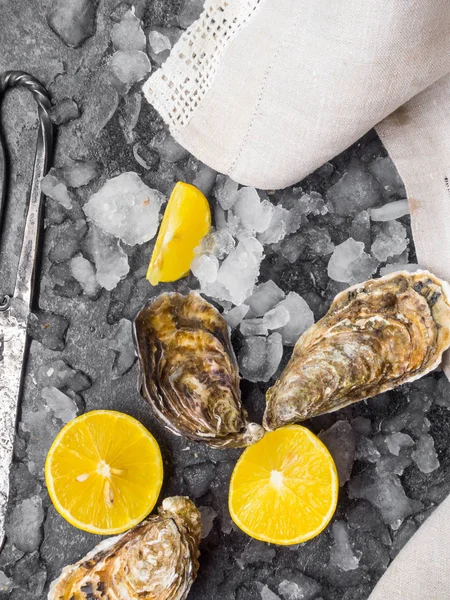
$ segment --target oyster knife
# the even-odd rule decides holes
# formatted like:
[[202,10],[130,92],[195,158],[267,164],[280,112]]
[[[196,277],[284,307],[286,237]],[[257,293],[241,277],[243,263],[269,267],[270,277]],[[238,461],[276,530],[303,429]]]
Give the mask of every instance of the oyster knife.
[[[7,89],[14,87],[24,87],[31,92],[38,106],[39,127],[30,193],[22,245],[13,294],[0,294],[0,549],[3,544],[5,536],[5,521],[9,492],[9,474],[12,461],[17,413],[25,367],[27,351],[27,319],[32,306],[36,265],[43,201],[39,180],[46,174],[53,140],[53,130],[49,115],[51,104],[47,90],[32,75],[19,71],[9,71],[0,75],[0,103]],[[3,175],[1,211],[3,211],[7,198],[6,190],[7,168],[6,150],[0,131],[0,142],[2,153],[1,171]]]

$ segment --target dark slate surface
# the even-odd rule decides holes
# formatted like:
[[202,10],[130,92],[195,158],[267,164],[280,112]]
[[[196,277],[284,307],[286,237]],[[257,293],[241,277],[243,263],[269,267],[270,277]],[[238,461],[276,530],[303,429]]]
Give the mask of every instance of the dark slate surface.
[[[228,480],[239,451],[217,451],[200,444],[189,443],[166,432],[155,420],[136,390],[136,365],[119,378],[113,378],[114,351],[108,346],[121,318],[132,319],[140,304],[163,289],[185,290],[196,284],[192,278],[153,290],[141,275],[151,253],[152,242],[129,250],[131,273],[113,292],[102,291],[97,300],[75,294],[80,290],[59,284],[48,256],[51,249],[65,250],[65,237],[59,233],[60,222],[70,229],[77,216],[48,201],[37,322],[52,320],[52,335],[43,337],[35,326],[21,411],[14,467],[12,471],[8,539],[0,557],[0,597],[25,600],[45,598],[49,584],[65,565],[79,559],[99,541],[98,536],[86,534],[68,525],[51,506],[43,480],[42,468],[46,450],[61,424],[42,415],[41,386],[36,378],[39,370],[61,360],[87,375],[93,385],[78,394],[79,409],[111,408],[124,411],[139,419],[153,432],[161,446],[165,465],[165,481],[161,495],[190,494],[200,506],[212,507],[217,513],[211,532],[202,542],[200,574],[190,593],[189,600],[249,600],[270,597],[268,589],[283,598],[283,580],[295,583],[305,600],[321,597],[326,600],[365,600],[390,561],[450,489],[448,386],[440,373],[428,376],[424,381],[310,422],[317,433],[344,419],[352,423],[359,450],[350,481],[342,488],[335,520],[348,522],[349,547],[337,551],[341,558],[347,551],[359,561],[358,568],[345,571],[336,557],[331,527],[311,542],[295,547],[276,547],[254,541],[232,526],[227,509]],[[109,34],[113,21],[125,9],[115,0],[102,1],[97,12],[94,36],[88,22],[70,48],[48,27],[47,18],[51,1],[8,0],[0,13],[3,51],[0,56],[0,69],[27,69],[48,86],[55,101],[54,119],[59,126],[55,165],[65,165],[67,157],[98,160],[102,166],[101,177],[75,194],[75,202],[81,206],[106,178],[134,169],[145,181],[167,194],[177,179],[190,179],[196,163],[185,158],[175,165],[154,159],[149,172],[135,162],[131,144],[126,143],[120,120],[126,112],[124,101],[110,90],[104,76],[106,60],[112,52]],[[13,160],[12,179],[14,186],[2,245],[1,291],[10,290],[17,257],[36,130],[35,107],[28,94],[16,91],[9,93],[3,113]],[[417,440],[428,427],[427,419],[441,467],[426,475],[406,455],[404,475],[388,474],[387,479],[401,484],[408,500],[403,523],[386,524],[386,511],[399,505],[381,506],[374,493],[364,500],[364,481],[381,482],[375,471],[376,463],[385,452],[384,437],[391,431],[403,430]],[[272,279],[286,292],[295,290],[307,299],[318,318],[340,287],[326,276],[327,258],[303,255],[292,265],[275,252],[266,258],[261,268],[261,280]],[[301,190],[325,193],[342,175],[356,156],[363,168],[386,153],[374,133],[370,133],[359,143],[300,184]],[[155,26],[176,27],[182,10],[184,26],[190,17],[181,0],[140,0],[137,6],[147,32]],[[135,138],[145,146],[165,127],[155,111],[143,100]],[[331,215],[311,219],[312,223],[326,227],[335,245],[348,238],[353,219]],[[252,418],[261,419],[267,385],[242,382],[243,398]],[[29,532],[22,531],[23,501],[36,507]],[[387,194],[379,192],[380,202],[405,197],[401,185]],[[93,134],[111,113],[112,117],[97,136]],[[289,190],[273,195],[275,201],[293,192]],[[410,243],[409,260],[414,263],[414,248]],[[409,231],[408,217],[401,219]]]

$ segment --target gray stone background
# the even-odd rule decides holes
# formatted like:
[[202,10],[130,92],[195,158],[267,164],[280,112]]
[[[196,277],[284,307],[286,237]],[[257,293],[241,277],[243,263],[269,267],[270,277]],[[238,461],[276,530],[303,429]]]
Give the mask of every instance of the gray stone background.
[[[62,409],[49,410],[44,388],[58,387],[80,412],[98,408],[121,410],[136,417],[155,434],[164,456],[165,480],[161,495],[187,494],[194,498],[211,530],[201,543],[201,568],[188,599],[285,600],[365,600],[393,557],[450,490],[449,415],[450,397],[448,384],[440,373],[353,407],[314,420],[309,424],[315,432],[326,431],[325,438],[351,480],[341,488],[334,525],[310,542],[294,547],[277,547],[252,540],[233,526],[227,511],[228,480],[240,451],[219,451],[175,437],[158,425],[136,388],[137,369],[130,351],[128,324],[144,301],[166,289],[185,291],[198,285],[192,276],[173,285],[149,286],[144,277],[153,242],[126,249],[131,267],[129,275],[111,292],[104,290],[90,299],[71,276],[66,263],[80,251],[89,259],[85,218],[80,208],[107,178],[128,170],[137,172],[148,185],[168,194],[176,180],[193,181],[203,165],[182,151],[176,156],[154,150],[155,135],[166,130],[160,118],[144,99],[139,111],[140,83],[119,93],[108,77],[108,63],[113,53],[110,37],[111,26],[120,20],[129,5],[113,0],[102,0],[94,12],[95,27],[79,47],[72,48],[49,27],[47,20],[52,1],[0,0],[0,70],[23,69],[38,77],[50,90],[55,106],[53,117],[59,125],[54,165],[65,166],[69,158],[97,162],[93,181],[71,192],[75,207],[68,211],[52,200],[47,200],[38,307],[30,326],[32,341],[18,428],[6,544],[0,556],[0,596],[14,600],[42,599],[62,567],[79,559],[101,539],[73,528],[56,513],[46,493],[42,469],[47,449],[65,419]],[[323,315],[333,296],[344,287],[327,277],[328,258],[313,244],[305,245],[308,227],[325,229],[335,247],[351,236],[365,242],[367,251],[383,226],[360,215],[368,208],[406,197],[402,184],[375,133],[369,133],[364,139],[295,187],[269,196],[273,202],[286,202],[304,192],[317,192],[332,204],[340,194],[352,200],[347,209],[312,216],[295,239],[269,249],[261,267],[261,282],[272,278],[285,292],[296,291],[306,299],[318,318]],[[1,245],[0,292],[11,291],[18,252],[36,133],[36,109],[29,94],[13,90],[3,103],[2,118],[12,159],[12,188]],[[198,15],[202,4],[193,0],[138,0],[136,11],[147,33],[156,29],[174,37]],[[261,420],[267,384],[242,382],[243,401],[253,419]],[[399,219],[410,240],[408,249],[390,262],[415,262],[408,215]],[[139,141],[151,169],[144,168],[136,161],[132,148]],[[51,368],[61,376],[57,383],[48,374]],[[342,436],[351,441],[344,449],[339,442]],[[239,334],[232,339],[239,349]],[[389,437],[400,432],[410,437]],[[283,365],[291,352],[286,349]],[[401,442],[395,454],[395,440]]]

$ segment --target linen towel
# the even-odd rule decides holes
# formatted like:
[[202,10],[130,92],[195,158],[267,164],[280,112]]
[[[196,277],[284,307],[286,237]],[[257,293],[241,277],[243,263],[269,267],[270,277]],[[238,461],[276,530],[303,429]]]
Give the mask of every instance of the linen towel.
[[450,497],[447,497],[425,522],[408,542],[391,564],[374,589],[368,600],[450,600],[450,585],[449,581],[450,569]]

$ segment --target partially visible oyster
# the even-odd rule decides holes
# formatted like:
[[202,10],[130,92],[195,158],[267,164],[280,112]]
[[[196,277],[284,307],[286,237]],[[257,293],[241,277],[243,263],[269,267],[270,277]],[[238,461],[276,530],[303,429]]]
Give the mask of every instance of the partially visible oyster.
[[60,577],[51,584],[47,600],[184,600],[197,574],[201,528],[200,513],[191,501],[184,497],[172,497],[165,499],[157,515],[151,516],[134,528],[124,534],[104,540],[76,564],[65,567]]
[[141,394],[152,406],[159,419],[174,433],[198,441],[203,441],[214,447],[242,447],[254,443],[262,437],[264,430],[260,425],[247,422],[247,413],[241,406],[238,367],[231,343],[227,324],[218,311],[198,294],[192,292],[185,296],[178,293],[163,294],[141,309],[135,320],[134,332],[140,369]]
[[300,337],[295,346],[291,359],[276,384],[268,390],[264,426],[270,430],[338,409],[421,377],[439,365],[443,353],[450,345],[450,285],[426,271],[411,273],[403,271],[357,285],[341,292],[334,300],[327,314]]

